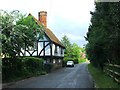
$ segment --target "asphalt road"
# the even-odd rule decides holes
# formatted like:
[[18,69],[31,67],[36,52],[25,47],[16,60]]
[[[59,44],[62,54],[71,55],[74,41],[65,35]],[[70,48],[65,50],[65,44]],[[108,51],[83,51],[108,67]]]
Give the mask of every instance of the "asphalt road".
[[77,64],[73,67],[66,67],[52,72],[46,75],[42,75],[37,77],[33,77],[28,79],[22,80],[15,83],[12,83],[12,84],[5,87],[9,88],[93,88],[93,81],[90,74],[89,73],[87,69],[87,64],[89,63],[83,63],[81,64]]

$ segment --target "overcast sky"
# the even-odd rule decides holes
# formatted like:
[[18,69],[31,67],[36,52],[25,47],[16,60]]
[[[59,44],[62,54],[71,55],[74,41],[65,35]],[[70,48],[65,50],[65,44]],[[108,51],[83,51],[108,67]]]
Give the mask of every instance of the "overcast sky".
[[18,10],[24,14],[26,13],[26,14],[30,13],[37,18],[38,18],[38,12],[41,11],[47,11],[47,27],[52,30],[55,35],[59,38],[59,41],[64,35],[68,35],[67,36],[71,42],[72,43],[76,43],[80,46],[82,46],[87,43],[86,42],[84,38],[84,36],[86,36],[90,22],[91,14],[90,16],[90,11],[94,11],[94,0],[0,0],[0,9],[10,11],[14,10]]

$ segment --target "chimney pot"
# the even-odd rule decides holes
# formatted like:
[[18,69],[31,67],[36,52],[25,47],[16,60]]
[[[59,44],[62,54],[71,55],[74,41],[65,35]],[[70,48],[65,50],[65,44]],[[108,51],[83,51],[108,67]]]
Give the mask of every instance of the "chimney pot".
[[38,14],[38,19],[46,28],[47,26],[47,12],[45,11],[40,11]]

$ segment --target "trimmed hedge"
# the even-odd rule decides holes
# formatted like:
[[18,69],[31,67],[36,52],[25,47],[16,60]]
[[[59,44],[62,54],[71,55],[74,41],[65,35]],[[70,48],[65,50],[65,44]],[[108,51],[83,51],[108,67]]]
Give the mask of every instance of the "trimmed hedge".
[[43,70],[43,59],[39,58],[31,57],[24,57],[23,62],[24,60],[24,64],[27,66],[25,66],[27,71],[30,73],[38,73]]
[[44,71],[43,60],[44,59],[33,57],[18,57],[13,59],[11,58],[4,58],[2,61],[2,81],[5,82],[14,81],[20,79],[22,79],[28,77],[34,76],[40,74]]

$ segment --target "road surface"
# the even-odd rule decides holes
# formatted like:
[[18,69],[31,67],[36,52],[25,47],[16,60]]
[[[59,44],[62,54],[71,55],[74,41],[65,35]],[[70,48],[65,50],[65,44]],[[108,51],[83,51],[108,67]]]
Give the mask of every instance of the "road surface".
[[15,83],[11,84],[5,87],[8,88],[93,88],[94,84],[93,86],[93,81],[90,74],[89,73],[87,69],[87,64],[89,63],[83,63],[81,64],[77,64],[73,67],[65,67],[61,69],[54,71],[46,75],[42,75],[37,77],[33,77],[28,79],[22,80]]

